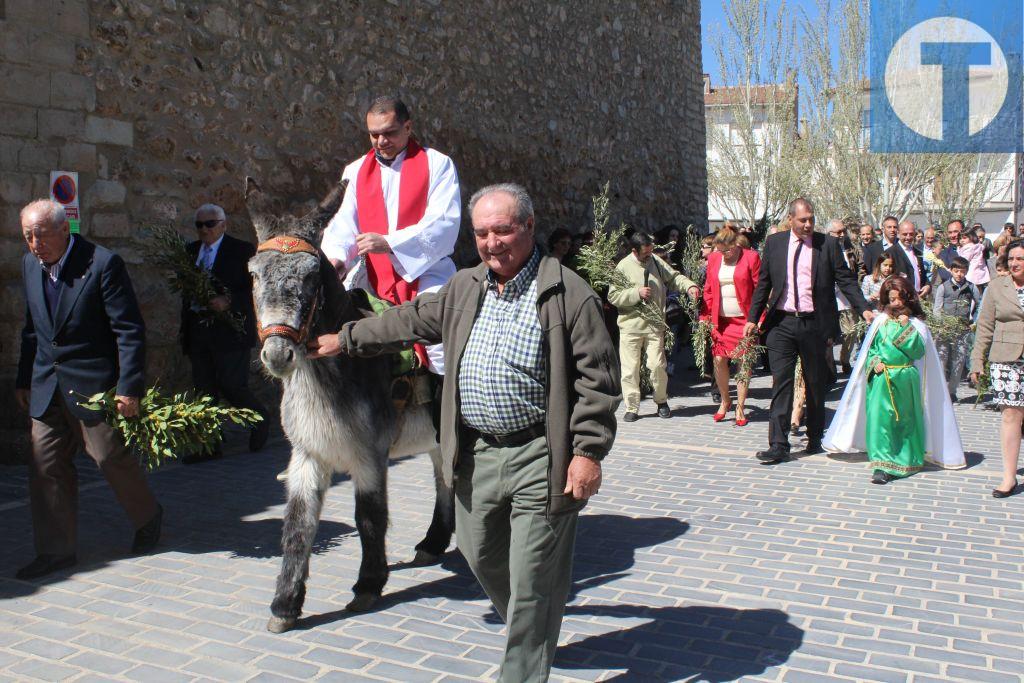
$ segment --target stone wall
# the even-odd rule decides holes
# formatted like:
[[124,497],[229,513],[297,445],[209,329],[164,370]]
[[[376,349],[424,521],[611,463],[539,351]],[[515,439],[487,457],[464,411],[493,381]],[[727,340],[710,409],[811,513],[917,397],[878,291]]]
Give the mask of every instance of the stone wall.
[[0,339],[5,387],[10,387],[22,310],[19,276],[19,207],[31,198],[46,195],[49,170],[77,170],[81,175],[84,235],[118,250],[129,262],[149,326],[151,377],[178,382],[182,367],[174,343],[179,314],[158,273],[148,272],[140,257],[136,236],[149,224],[168,221],[189,235],[193,207],[211,200],[227,208],[235,235],[253,237],[240,193],[244,174],[256,176],[268,191],[297,206],[321,194],[346,163],[366,150],[363,110],[375,94],[398,93],[412,106],[417,136],[455,159],[465,197],[486,182],[521,181],[533,194],[542,233],[561,225],[576,231],[587,224],[591,197],[606,179],[616,196],[615,210],[634,225],[655,228],[666,222],[706,222],[706,188],[698,0],[555,2],[488,0],[481,2],[324,2],[132,0],[0,0],[0,257]]

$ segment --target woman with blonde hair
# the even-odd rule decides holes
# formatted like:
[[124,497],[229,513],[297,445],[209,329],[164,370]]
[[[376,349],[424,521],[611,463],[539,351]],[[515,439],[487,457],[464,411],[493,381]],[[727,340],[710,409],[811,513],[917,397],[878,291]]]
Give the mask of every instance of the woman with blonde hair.
[[[713,417],[716,422],[723,420],[732,405],[729,389],[729,365],[743,336],[743,331],[760,271],[761,261],[758,253],[748,248],[749,243],[731,227],[724,227],[717,232],[713,240],[714,249],[709,256],[703,293],[702,318],[711,323],[712,348],[714,379],[721,396],[719,409]],[[747,422],[744,410],[747,393],[747,382],[737,383],[736,426],[745,426]]]

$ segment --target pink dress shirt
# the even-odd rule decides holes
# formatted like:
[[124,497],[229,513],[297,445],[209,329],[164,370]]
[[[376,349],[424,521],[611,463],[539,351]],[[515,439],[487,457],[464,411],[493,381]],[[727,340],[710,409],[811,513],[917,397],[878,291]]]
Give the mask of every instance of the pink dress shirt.
[[799,312],[805,313],[814,312],[812,270],[812,238],[803,240],[804,244],[797,267],[797,281],[795,285],[791,281],[797,247],[800,241],[796,234],[791,232],[787,261],[787,271],[786,285],[780,298],[777,308],[787,312],[797,312],[796,300],[793,293],[799,293]]

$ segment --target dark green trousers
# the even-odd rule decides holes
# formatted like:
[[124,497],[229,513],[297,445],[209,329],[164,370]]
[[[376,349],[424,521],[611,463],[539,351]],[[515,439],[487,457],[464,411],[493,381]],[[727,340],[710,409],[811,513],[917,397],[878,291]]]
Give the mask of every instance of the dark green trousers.
[[547,681],[552,663],[570,586],[573,550],[578,511],[546,517],[548,478],[548,452],[545,438],[541,437],[522,446],[502,448],[494,447],[479,439],[460,455],[456,488],[456,531],[458,546],[507,627],[507,641],[498,681],[514,683]]

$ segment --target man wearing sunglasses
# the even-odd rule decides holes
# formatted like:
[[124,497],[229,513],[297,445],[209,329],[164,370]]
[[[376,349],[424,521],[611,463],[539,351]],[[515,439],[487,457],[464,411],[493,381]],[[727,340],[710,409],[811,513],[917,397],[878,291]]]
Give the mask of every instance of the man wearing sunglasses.
[[[186,246],[198,267],[209,272],[219,294],[205,302],[183,300],[181,337],[184,353],[190,358],[194,386],[198,392],[225,400],[236,407],[252,409],[265,417],[250,432],[249,448],[253,451],[261,450],[270,434],[267,411],[248,386],[251,349],[256,345],[255,316],[247,264],[256,251],[251,243],[226,235],[227,221],[223,208],[214,204],[205,204],[196,211],[194,223],[198,239]],[[222,457],[219,448],[211,454],[194,453],[181,458],[186,465]],[[228,324],[223,313],[227,313],[238,321],[236,325]]]
[[[458,176],[452,160],[434,149],[421,146],[412,133],[412,121],[407,106],[396,97],[379,97],[371,104],[365,117],[372,150],[345,168],[342,175],[349,183],[342,205],[324,232],[322,250],[340,272],[346,273],[346,288],[363,288],[396,305],[412,299],[419,293],[438,291],[456,272],[451,258],[460,229],[461,206]],[[437,375],[444,375],[443,348],[439,345],[416,348],[421,362]]]

